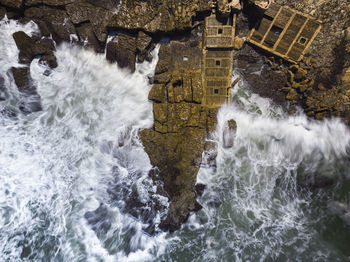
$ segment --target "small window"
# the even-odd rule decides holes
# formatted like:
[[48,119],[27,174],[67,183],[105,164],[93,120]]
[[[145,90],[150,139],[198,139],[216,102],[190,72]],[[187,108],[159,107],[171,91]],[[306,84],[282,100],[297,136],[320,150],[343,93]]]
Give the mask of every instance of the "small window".
[[303,45],[305,45],[307,41],[307,39],[303,37],[302,36],[299,40],[299,43]]
[[223,33],[223,29],[221,28],[218,29],[218,34],[222,34]]
[[220,60],[216,60],[216,66],[220,66],[221,65],[221,61]]
[[219,94],[219,89],[214,89],[214,94]]
[[188,61],[188,57],[186,56],[184,56],[183,59],[183,61]]
[[280,35],[282,33],[283,29],[277,26],[272,26],[271,31],[272,32],[277,35]]

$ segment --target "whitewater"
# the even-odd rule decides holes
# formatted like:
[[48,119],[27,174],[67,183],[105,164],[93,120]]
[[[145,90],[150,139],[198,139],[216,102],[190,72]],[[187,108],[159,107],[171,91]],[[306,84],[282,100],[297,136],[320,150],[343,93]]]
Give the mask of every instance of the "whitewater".
[[[217,127],[210,140],[218,145],[216,166],[207,165],[207,154],[203,153],[203,165],[197,177],[198,182],[207,185],[204,193],[198,200],[204,209],[191,215],[188,222],[173,234],[157,231],[158,222],[166,215],[169,199],[156,194],[157,188],[148,176],[151,165],[138,137],[138,130],[153,127],[152,103],[147,99],[151,86],[149,79],[154,75],[159,46],[153,51],[154,61],[137,64],[135,73],[131,73],[107,62],[103,54],[98,54],[69,43],[58,46],[55,53],[59,66],[53,70],[39,63],[39,58],[34,59],[30,66],[32,82],[40,97],[26,96],[18,91],[11,72],[11,67],[18,67],[18,51],[11,34],[19,30],[31,35],[38,33],[37,25],[31,22],[24,25],[5,18],[0,23],[0,112],[0,261],[350,261],[350,226],[345,218],[350,206],[350,186],[349,153],[350,133],[348,127],[338,119],[318,121],[308,119],[301,111],[291,117],[269,100],[250,93],[243,78],[232,91],[232,103],[219,109]],[[225,148],[223,139],[226,122],[233,118],[237,124],[233,148]],[[41,102],[42,111],[25,114],[18,109],[20,105],[28,105]],[[334,181],[334,185],[325,189],[312,188],[320,178]],[[152,236],[147,233],[151,226],[159,233]],[[136,198],[140,207],[133,207],[130,198]],[[234,80],[240,72],[234,72]],[[158,212],[154,206],[162,207]]]

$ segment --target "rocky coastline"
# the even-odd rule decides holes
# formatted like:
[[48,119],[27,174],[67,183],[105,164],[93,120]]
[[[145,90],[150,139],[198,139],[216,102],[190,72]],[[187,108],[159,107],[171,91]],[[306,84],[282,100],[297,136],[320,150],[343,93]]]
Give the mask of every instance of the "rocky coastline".
[[[201,71],[204,18],[210,15],[216,4],[217,17],[226,17],[228,1],[182,0],[125,0],[0,0],[0,20],[6,15],[8,19],[15,19],[22,23],[34,21],[40,29],[40,34],[31,37],[22,32],[16,32],[13,37],[19,50],[18,62],[24,66],[10,69],[20,92],[37,98],[35,103],[18,108],[25,114],[40,110],[40,98],[31,82],[29,65],[35,57],[40,56],[40,62],[51,68],[58,67],[54,54],[56,46],[63,42],[72,42],[93,50],[98,53],[106,53],[106,60],[134,72],[136,63],[153,60],[151,52],[160,43],[159,58],[149,97],[153,104],[154,124],[153,128],[140,131],[139,136],[154,168],[150,174],[153,179],[163,184],[163,189],[159,193],[167,196],[171,201],[167,217],[160,224],[160,229],[173,231],[179,228],[187,219],[190,213],[201,208],[196,199],[202,186],[196,186],[196,176],[201,165],[202,153],[216,147],[206,140],[215,127],[217,108],[208,108],[202,105],[203,91],[201,81]],[[296,1],[276,0],[275,3],[288,6],[322,20],[322,29],[299,64],[287,62],[243,41],[251,28],[257,11],[254,0],[237,2],[243,10],[237,13],[236,28],[237,43],[234,58],[235,69],[246,79],[252,91],[270,99],[292,114],[300,107],[311,117],[319,120],[328,117],[340,117],[350,125],[350,16],[350,6],[343,0],[302,0]],[[234,123],[229,123],[230,129],[234,130]]]

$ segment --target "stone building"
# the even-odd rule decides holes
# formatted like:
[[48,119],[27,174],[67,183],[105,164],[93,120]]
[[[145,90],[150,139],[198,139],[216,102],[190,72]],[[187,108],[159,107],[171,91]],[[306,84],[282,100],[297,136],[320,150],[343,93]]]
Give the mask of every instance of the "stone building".
[[294,63],[300,61],[312,42],[319,32],[321,28],[321,22],[308,15],[301,13],[286,6],[282,6],[275,4],[271,4],[269,8],[264,13],[261,20],[257,24],[251,31],[247,38],[247,41],[265,50]]
[[233,60],[234,32],[235,34],[235,20],[236,16],[231,16],[222,21],[218,21],[215,15],[206,18],[205,23],[202,70],[204,96],[203,99],[203,104],[208,107],[217,107],[228,101],[230,96],[230,89],[232,80]]

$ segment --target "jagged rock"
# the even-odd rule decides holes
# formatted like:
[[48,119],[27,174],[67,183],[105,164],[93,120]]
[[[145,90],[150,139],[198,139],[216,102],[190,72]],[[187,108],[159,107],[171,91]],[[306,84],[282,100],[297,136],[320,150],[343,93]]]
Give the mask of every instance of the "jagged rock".
[[101,43],[105,43],[107,39],[107,36],[108,32],[107,27],[113,15],[113,13],[105,9],[97,7],[90,9],[89,14],[90,19],[89,19],[95,34],[97,38]]
[[120,1],[122,0],[85,0],[89,3],[95,6],[99,7],[104,8],[110,11],[114,11],[120,4]]
[[69,4],[65,7],[66,11],[69,16],[71,21],[75,24],[79,24],[83,22],[86,22],[90,20],[90,16],[89,16],[91,7],[92,8],[94,8],[92,5],[84,2],[76,2]]
[[129,68],[131,72],[135,72],[136,52],[136,38],[132,36],[120,33],[117,37],[117,42],[113,41],[113,40],[108,43],[107,46],[107,51],[106,56],[108,61],[112,63],[117,62],[120,68]]
[[90,23],[84,23],[76,27],[76,30],[79,37],[80,42],[82,42],[84,46],[91,48],[92,48],[96,51],[94,52],[100,53],[104,52],[104,48],[101,45],[93,31],[92,26]]
[[53,6],[63,6],[72,2],[74,2],[74,0],[25,0],[25,5],[28,6],[33,6],[43,4]]
[[225,148],[229,148],[233,147],[234,143],[234,139],[236,134],[236,130],[237,126],[235,121],[231,119],[232,120],[227,121],[224,127],[223,134],[223,145]]
[[26,66],[27,67],[21,67],[17,68],[13,67],[11,69],[14,79],[19,91],[27,93],[34,93],[35,91],[35,87],[34,89],[31,83],[30,68]]
[[202,196],[206,187],[206,185],[199,183],[195,185],[195,191],[197,196]]
[[172,41],[169,45],[162,44],[159,53],[159,58],[154,79],[155,84],[149,94],[149,98],[156,102],[153,105],[154,125],[153,129],[142,130],[139,135],[150,158],[152,165],[158,168],[159,178],[164,184],[164,188],[171,201],[166,219],[161,222],[160,228],[172,231],[180,227],[186,220],[190,211],[198,210],[201,206],[197,203],[195,190],[196,176],[201,164],[202,155],[207,134],[213,130],[216,122],[216,109],[211,110],[201,105],[203,95],[201,85],[201,60],[202,50],[195,38],[187,42]]
[[0,4],[13,8],[20,9],[22,7],[23,1],[24,0],[0,0]]
[[13,67],[11,69],[14,79],[19,91],[21,92],[20,100],[18,104],[20,110],[25,114],[29,114],[35,112],[41,111],[42,109],[40,102],[40,97],[37,93],[35,88],[32,83],[32,80],[30,74],[30,68],[26,66],[27,67],[21,67],[17,68]]
[[46,6],[42,6],[40,7],[33,7],[26,9],[24,13],[25,17],[33,19],[41,20],[45,22],[54,39],[58,44],[64,41],[70,42],[73,35],[77,35],[74,27],[67,14],[64,10],[57,9]]
[[113,16],[108,26],[110,27],[130,29],[141,29],[148,32],[156,32],[160,31],[167,32],[177,30],[183,30],[192,27],[192,19],[195,15],[197,11],[210,11],[210,7],[206,2],[205,0],[197,0],[191,1],[187,0],[181,1],[171,0],[167,1],[157,0],[133,1],[123,1],[118,13]]
[[49,54],[43,55],[39,60],[39,62],[45,64],[51,68],[56,68],[58,66],[56,57],[55,57],[53,53],[51,53]]
[[235,68],[242,75],[253,92],[259,94],[260,96],[270,98],[275,103],[284,107],[286,103],[285,94],[282,89],[285,86],[287,86],[287,76],[285,72],[279,69],[275,70],[266,65],[266,62],[263,56],[250,46],[245,44],[242,49],[235,52],[235,59],[236,63]]
[[162,84],[154,84],[150,92],[149,93],[148,99],[153,101],[156,102],[161,103],[165,103],[165,86]]
[[196,196],[194,192],[194,187],[197,173],[199,169],[204,140],[206,134],[205,129],[193,128],[184,128],[178,133],[170,133],[162,134],[153,130],[144,130],[139,134],[142,140],[146,151],[148,153],[153,165],[159,167],[159,173],[164,183],[164,187],[172,202],[171,202],[167,218],[161,225],[162,229],[174,230],[180,226],[187,218],[190,212],[197,208]]
[[205,165],[216,168],[217,165],[216,160],[218,152],[217,149],[217,143],[212,141],[206,141],[204,145],[204,160],[206,161]]
[[138,62],[143,62],[144,60],[151,61],[152,59],[152,57],[150,53],[153,50],[154,46],[151,47],[152,39],[152,37],[148,35],[141,31],[138,32],[137,41],[137,48],[138,58]]
[[13,37],[20,52],[19,53],[19,62],[21,63],[28,64],[33,60],[35,56],[40,55],[49,54],[53,51],[49,49],[39,42],[37,42],[22,31],[21,31],[13,33]]

